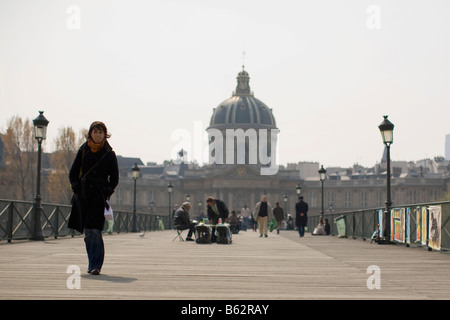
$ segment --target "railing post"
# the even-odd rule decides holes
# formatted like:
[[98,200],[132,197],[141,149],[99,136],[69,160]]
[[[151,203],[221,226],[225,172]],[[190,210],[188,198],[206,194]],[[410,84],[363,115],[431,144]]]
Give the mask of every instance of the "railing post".
[[363,210],[362,215],[362,224],[361,222],[362,228],[362,238],[365,242],[366,239],[365,234],[365,210]]
[[54,239],[57,239],[58,235],[59,231],[58,233],[59,225],[59,206],[56,206],[55,211],[56,215],[55,220],[55,226],[54,235]]
[[353,212],[352,215],[352,224],[351,222],[352,228],[352,237],[353,239],[357,238],[355,236],[355,212]]
[[114,228],[117,233],[120,233],[121,217],[121,212],[119,211],[115,211],[114,214]]
[[428,206],[427,205],[426,212],[426,219],[427,223],[426,234],[426,246],[428,251],[432,251],[432,249],[429,245],[429,240],[430,236],[429,232],[430,228],[428,224],[429,224],[429,218],[430,214]]
[[7,229],[6,227],[7,233],[7,239],[8,243],[11,243],[12,239],[13,223],[14,202],[11,201],[9,205],[8,212],[8,216]]

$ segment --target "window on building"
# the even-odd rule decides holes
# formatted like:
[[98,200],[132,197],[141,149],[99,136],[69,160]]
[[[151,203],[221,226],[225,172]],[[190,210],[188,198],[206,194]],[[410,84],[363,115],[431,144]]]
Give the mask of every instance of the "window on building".
[[351,208],[352,206],[352,195],[351,191],[345,191],[344,194],[344,207],[347,208]]
[[376,200],[375,198],[376,203],[376,207],[382,207],[384,202],[383,198],[383,194],[385,194],[381,191],[377,191],[376,194]]
[[317,193],[315,192],[311,192],[310,194],[310,198],[309,202],[310,200],[309,206],[312,207],[317,207]]
[[367,208],[368,204],[368,192],[364,191],[361,191],[360,194],[360,207],[363,208]]
[[326,203],[331,204],[329,203],[334,203],[336,199],[336,192],[332,191],[328,191],[326,195]]
[[418,203],[417,194],[417,190],[414,189],[409,191],[409,203],[411,204]]

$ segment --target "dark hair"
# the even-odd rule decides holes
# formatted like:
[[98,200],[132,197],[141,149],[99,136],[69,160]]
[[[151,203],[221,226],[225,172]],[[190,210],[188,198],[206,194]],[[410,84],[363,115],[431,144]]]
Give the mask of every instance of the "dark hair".
[[105,134],[105,139],[110,138],[111,135],[108,132],[106,126],[103,122],[99,121],[94,121],[90,126],[89,130],[86,136],[86,139],[90,139],[91,138],[91,134],[94,128],[95,129],[100,130],[104,132]]

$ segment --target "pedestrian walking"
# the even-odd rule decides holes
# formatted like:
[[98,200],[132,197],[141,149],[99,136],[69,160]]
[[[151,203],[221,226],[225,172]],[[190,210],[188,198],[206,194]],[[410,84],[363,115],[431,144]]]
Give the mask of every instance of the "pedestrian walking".
[[102,237],[102,231],[104,227],[105,219],[104,215],[105,209],[109,209],[109,204],[107,203],[114,191],[119,181],[119,173],[116,155],[107,140],[110,136],[104,123],[99,121],[96,121],[92,123],[86,136],[87,141],[79,148],[69,173],[69,178],[72,189],[74,193],[72,200],[72,210],[69,218],[68,227],[85,234],[84,238],[88,259],[88,273],[96,275],[100,273],[104,260],[104,245]]
[[267,201],[267,196],[263,194],[261,201],[256,204],[255,209],[255,214],[256,218],[255,219],[259,225],[260,237],[264,236],[268,238],[267,232],[268,234],[268,224],[269,220],[272,220],[272,209],[271,205]]
[[245,206],[241,209],[241,215],[243,218],[243,230],[246,231],[247,231],[249,222],[249,218],[251,214],[251,212],[247,205],[243,205]]
[[297,226],[300,237],[303,237],[305,228],[307,225],[307,219],[308,205],[307,203],[303,201],[303,196],[300,196],[298,201],[296,205],[296,226]]
[[252,229],[255,233],[257,230],[256,231],[257,227],[257,223],[254,216],[254,212],[252,212],[251,216],[250,220],[251,218],[251,223]]
[[276,202],[276,206],[273,209],[273,216],[275,217],[277,224],[276,230],[277,228],[277,234],[279,234],[279,230],[280,232],[282,222],[285,218],[285,216],[283,208],[279,206],[279,202]]

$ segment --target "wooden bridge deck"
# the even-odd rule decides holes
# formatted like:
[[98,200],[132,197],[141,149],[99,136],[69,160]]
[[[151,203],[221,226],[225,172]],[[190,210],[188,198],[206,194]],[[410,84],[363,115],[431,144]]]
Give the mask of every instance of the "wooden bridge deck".
[[[175,235],[174,231],[147,232],[142,239],[136,233],[108,235],[103,236],[106,249],[105,262],[101,276],[86,274],[87,260],[82,237],[54,239],[39,242],[17,241],[9,244],[5,242],[0,243],[0,300],[57,299],[72,300],[99,299],[204,300],[243,300],[342,299],[409,299],[450,299],[450,253],[430,252],[423,248],[409,248],[398,245],[380,245],[367,241],[306,234],[304,238],[299,238],[296,231],[281,231],[280,235],[271,232],[268,238],[261,238],[251,230],[234,235],[232,245],[227,245],[172,241]],[[80,289],[68,289],[67,279],[75,274],[67,273],[69,265],[81,268]],[[367,283],[373,272],[367,273],[368,266],[379,266],[380,289],[369,289]]]

